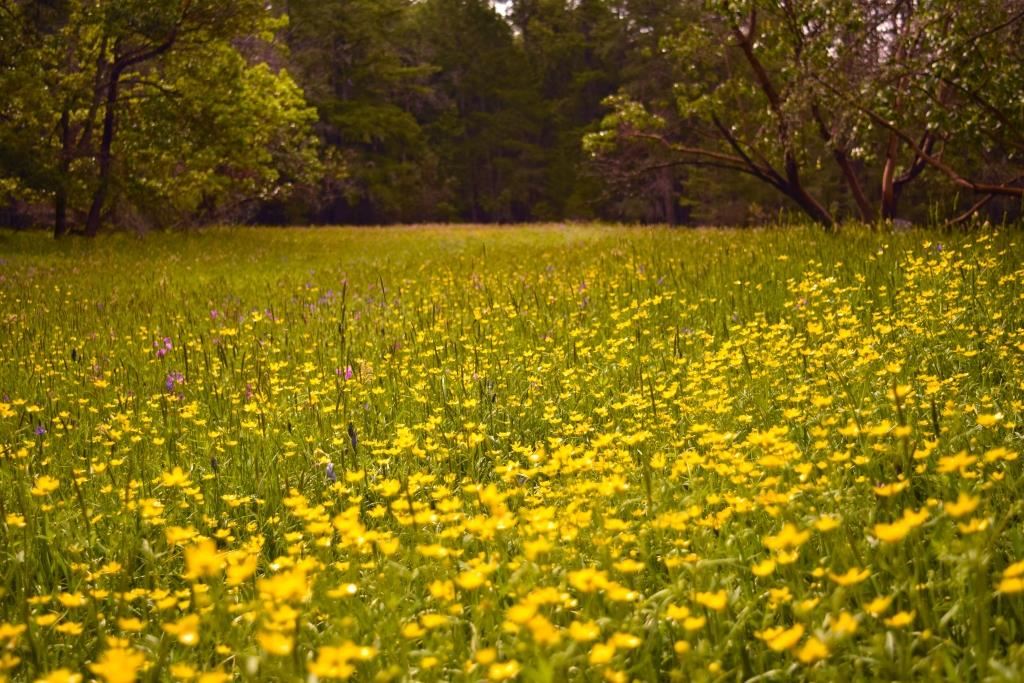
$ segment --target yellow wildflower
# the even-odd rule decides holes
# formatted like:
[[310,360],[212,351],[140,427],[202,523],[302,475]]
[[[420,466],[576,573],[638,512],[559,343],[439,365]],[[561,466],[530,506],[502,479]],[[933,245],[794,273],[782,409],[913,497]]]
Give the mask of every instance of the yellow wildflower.
[[883,621],[888,626],[896,628],[900,628],[910,624],[913,621],[915,614],[914,610],[910,612],[902,611]]
[[829,653],[828,647],[822,641],[812,635],[796,653],[796,657],[804,664],[812,664],[817,661],[826,658]]
[[944,503],[943,508],[947,514],[955,518],[960,518],[973,512],[979,505],[980,499],[960,491],[956,502],[950,503]]
[[89,664],[90,671],[104,679],[108,683],[132,683],[136,681],[138,672],[146,662],[145,656],[136,650],[124,647],[113,647],[104,651],[97,662]]
[[796,645],[804,634],[805,628],[802,624],[796,624],[789,628],[778,627],[770,628],[755,634],[761,639],[774,651],[781,652],[790,649]]
[[862,582],[870,576],[870,569],[860,569],[853,567],[839,575],[829,572],[828,576],[832,581],[841,586],[851,586]]
[[196,614],[189,614],[175,622],[163,624],[163,630],[168,633],[177,637],[178,642],[187,646],[193,646],[199,643],[199,631],[200,617]]
[[31,490],[32,495],[39,497],[46,496],[59,488],[59,481],[55,478],[48,475],[43,475],[35,478],[35,483]]
[[725,609],[727,604],[727,593],[723,590],[715,592],[697,592],[694,596],[694,600],[699,604],[714,611],[721,611]]

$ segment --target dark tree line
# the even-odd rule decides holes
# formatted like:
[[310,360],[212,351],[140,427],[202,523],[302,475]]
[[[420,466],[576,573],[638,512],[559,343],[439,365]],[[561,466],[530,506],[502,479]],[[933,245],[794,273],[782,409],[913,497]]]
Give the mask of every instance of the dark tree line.
[[828,228],[843,220],[959,221],[980,212],[997,217],[1019,215],[1024,192],[1024,0],[514,0],[496,5],[482,0],[0,0],[0,207],[0,221],[51,222],[55,233],[96,233],[101,225],[160,226],[239,221],[277,224],[594,219],[676,223],[751,223],[794,211]]

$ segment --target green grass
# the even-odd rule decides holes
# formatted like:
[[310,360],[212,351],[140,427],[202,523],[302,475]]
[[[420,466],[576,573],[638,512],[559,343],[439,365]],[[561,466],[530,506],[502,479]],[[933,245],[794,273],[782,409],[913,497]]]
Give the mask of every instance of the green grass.
[[1021,479],[1024,278],[1018,232],[878,234],[853,228],[831,236],[811,228],[739,231],[553,227],[245,230],[54,242],[39,234],[0,233],[0,680],[249,680],[603,680],[1015,680],[1024,675],[1024,536]]

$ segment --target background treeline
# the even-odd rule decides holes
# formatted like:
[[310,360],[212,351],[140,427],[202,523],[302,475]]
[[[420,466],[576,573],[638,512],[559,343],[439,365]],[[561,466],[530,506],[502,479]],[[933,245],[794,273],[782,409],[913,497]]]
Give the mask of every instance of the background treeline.
[[1020,216],[1024,181],[1024,0],[517,0],[501,3],[476,0],[0,0],[0,222],[17,225],[49,223],[56,233],[96,233],[104,224],[139,228],[235,221],[277,224],[594,219],[676,223],[755,223],[792,210],[828,227],[841,220],[957,221],[978,212],[997,218]]

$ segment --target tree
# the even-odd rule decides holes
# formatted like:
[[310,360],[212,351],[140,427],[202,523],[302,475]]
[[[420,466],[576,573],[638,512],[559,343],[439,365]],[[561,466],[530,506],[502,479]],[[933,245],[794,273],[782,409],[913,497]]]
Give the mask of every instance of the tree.
[[[994,182],[979,181],[942,159],[952,153],[969,166],[978,157],[988,160],[974,168],[991,170],[995,161],[1013,166],[1019,157],[1005,131],[1020,130],[1020,107],[1014,105],[1013,85],[1022,76],[1019,42],[1007,38],[1020,32],[1022,14],[1019,0],[990,0],[981,8],[948,1],[920,3],[905,0],[825,2],[818,0],[746,0],[742,2],[713,2],[700,7],[699,19],[663,44],[678,60],[675,85],[677,125],[647,108],[644,102],[624,95],[608,100],[615,112],[605,120],[605,131],[588,139],[589,150],[598,155],[619,155],[626,146],[658,151],[659,163],[713,168],[750,176],[788,198],[809,217],[829,229],[844,213],[868,221],[897,217],[899,197],[929,167],[976,194],[1021,196],[1017,175]],[[841,204],[826,201],[844,187]],[[990,64],[999,64],[998,75],[992,75]]]
[[325,220],[374,223],[410,220],[429,211],[433,198],[430,188],[436,186],[436,156],[427,142],[420,118],[434,96],[427,82],[433,68],[416,49],[411,0],[291,0],[288,7],[291,21],[286,36],[291,59],[310,102],[316,106],[319,116],[318,130],[328,158],[328,185],[322,188]]
[[591,130],[602,113],[602,100],[617,89],[623,64],[624,48],[622,25],[611,4],[603,0],[517,0],[510,4],[508,16],[516,33],[516,45],[521,50],[532,81],[539,91],[541,114],[539,137],[544,173],[539,199],[532,208],[532,216],[538,218],[593,216],[596,208],[594,200],[598,190],[593,177],[587,174],[580,142],[583,134]]
[[259,194],[279,186],[289,172],[312,168],[308,130],[313,118],[288,74],[243,56],[238,46],[248,37],[271,45],[281,24],[259,0],[225,3],[214,0],[77,0],[50,3],[43,13],[37,3],[3,0],[5,34],[11,36],[11,65],[0,78],[10,96],[0,117],[3,170],[27,191],[53,197],[55,236],[67,232],[69,204],[83,205],[83,234],[95,236],[110,208],[112,197],[133,200],[136,207],[171,198],[183,208],[214,207],[230,189]]
[[51,206],[56,236],[74,230],[93,235],[107,218],[165,224],[247,218],[263,222],[387,223],[432,220],[515,221],[589,216],[648,222],[757,222],[788,206],[829,229],[842,220],[966,219],[976,212],[1020,211],[1024,197],[1024,109],[1020,105],[1020,83],[1024,81],[1024,0],[653,0],[82,0],[0,0],[0,195],[20,207]]
[[425,118],[425,128],[452,188],[450,216],[476,221],[519,221],[531,218],[531,209],[543,196],[545,154],[542,137],[544,111],[543,101],[510,26],[486,0],[428,0],[417,8],[418,39],[424,59],[437,68],[430,82],[436,102]]
[[[603,50],[617,62],[616,83],[611,90],[618,90],[618,97],[640,102],[666,126],[672,128],[678,125],[678,113],[675,105],[674,86],[678,76],[677,66],[671,52],[665,48],[667,40],[688,28],[697,18],[693,4],[659,0],[618,0],[604,4],[616,21],[610,39],[611,45]],[[697,177],[697,168],[686,168],[669,160],[659,151],[634,146],[619,153],[592,159],[584,158],[591,175],[600,180],[600,195],[596,199],[603,214],[627,220],[657,221],[672,224],[689,218],[692,206],[688,196],[707,186],[707,179]],[[599,131],[602,110],[596,108],[591,115],[591,124],[581,133],[592,134]],[[614,96],[606,102],[617,101]]]

